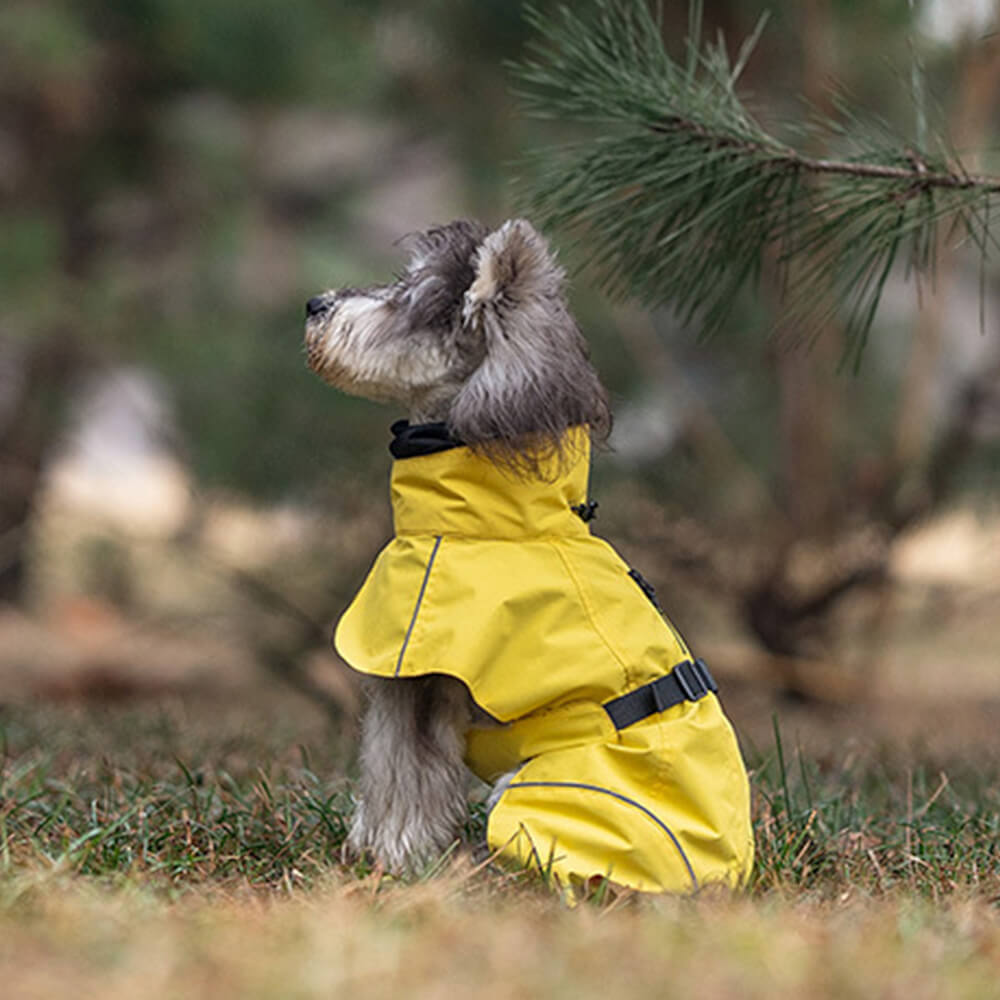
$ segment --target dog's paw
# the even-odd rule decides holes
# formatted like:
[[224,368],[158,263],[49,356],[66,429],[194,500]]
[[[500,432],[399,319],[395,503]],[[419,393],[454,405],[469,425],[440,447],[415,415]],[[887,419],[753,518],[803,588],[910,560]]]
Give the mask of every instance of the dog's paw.
[[385,871],[401,876],[422,874],[439,861],[452,846],[457,838],[449,831],[413,822],[400,823],[391,816],[382,817],[378,823],[372,823],[363,806],[359,805],[352,822],[346,844],[347,852],[356,857],[371,856]]

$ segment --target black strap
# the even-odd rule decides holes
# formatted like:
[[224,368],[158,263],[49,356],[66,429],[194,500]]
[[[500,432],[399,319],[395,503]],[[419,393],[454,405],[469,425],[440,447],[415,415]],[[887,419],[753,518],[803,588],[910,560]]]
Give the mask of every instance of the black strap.
[[708,694],[718,692],[717,684],[703,661],[697,659],[693,661],[685,660],[675,666],[670,673],[635,690],[605,703],[604,707],[617,729],[621,730],[652,715],[666,710],[686,700],[694,702]]

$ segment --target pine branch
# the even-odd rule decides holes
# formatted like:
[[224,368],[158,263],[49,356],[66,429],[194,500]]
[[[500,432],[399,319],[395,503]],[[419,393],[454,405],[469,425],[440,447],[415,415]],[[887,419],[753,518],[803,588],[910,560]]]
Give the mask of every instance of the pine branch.
[[676,118],[668,122],[650,127],[654,132],[687,132],[715,148],[724,148],[750,155],[761,155],[769,166],[776,169],[797,170],[819,175],[829,174],[907,182],[913,189],[973,189],[983,193],[1000,193],[1000,177],[968,174],[958,165],[943,173],[936,173],[914,153],[909,153],[909,166],[900,166],[844,160],[820,159],[805,156],[791,148],[783,153],[775,153],[763,145],[748,142],[738,143],[726,137],[712,135],[698,122]]
[[[587,125],[587,139],[532,155],[524,193],[527,209],[545,226],[564,231],[613,297],[635,296],[651,305],[671,304],[687,322],[699,322],[706,335],[720,329],[743,287],[757,282],[767,261],[794,272],[786,319],[801,330],[820,329],[833,310],[845,308],[848,350],[855,362],[859,359],[887,279],[898,259],[919,276],[933,271],[942,223],[969,240],[984,263],[996,242],[990,227],[991,197],[1000,191],[1000,178],[969,174],[954,154],[914,148],[885,128],[875,129],[847,113],[842,124],[828,120],[788,126],[806,149],[848,147],[841,157],[815,157],[775,137],[759,124],[736,93],[736,85],[763,29],[763,20],[732,62],[722,42],[700,45],[700,4],[693,0],[686,62],[675,61],[664,48],[660,25],[644,0],[593,0],[546,16],[531,8],[526,15],[538,35],[525,61],[514,67],[519,95],[528,114]],[[933,147],[948,150],[940,138]]]

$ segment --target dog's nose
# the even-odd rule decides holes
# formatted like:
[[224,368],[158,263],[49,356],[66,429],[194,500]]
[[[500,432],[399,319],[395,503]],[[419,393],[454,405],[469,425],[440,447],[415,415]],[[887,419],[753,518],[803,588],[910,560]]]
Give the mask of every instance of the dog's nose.
[[323,296],[317,296],[309,299],[305,305],[305,309],[307,318],[315,316],[325,311],[328,307],[328,302]]

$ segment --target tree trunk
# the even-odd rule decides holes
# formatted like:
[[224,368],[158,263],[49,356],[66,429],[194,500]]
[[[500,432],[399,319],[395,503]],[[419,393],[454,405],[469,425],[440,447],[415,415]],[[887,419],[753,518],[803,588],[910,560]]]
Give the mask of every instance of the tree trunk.
[[[822,532],[828,530],[838,502],[835,468],[833,422],[837,409],[835,377],[841,334],[831,319],[822,329],[794,339],[808,342],[780,348],[777,362],[780,414],[779,428],[781,484],[790,525],[795,534]],[[828,0],[810,0],[801,7],[803,56],[802,87],[805,100],[820,113],[830,113],[830,81],[835,77],[836,57],[832,47],[833,34]],[[821,156],[825,150],[811,149],[809,154]],[[795,281],[794,269],[789,280]]]
[[65,399],[80,370],[82,356],[76,339],[67,334],[54,334],[24,344],[0,343],[0,602],[17,603],[23,599],[26,580],[30,520],[41,490],[46,462],[53,450],[60,428]]

